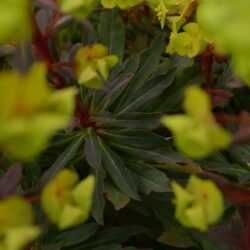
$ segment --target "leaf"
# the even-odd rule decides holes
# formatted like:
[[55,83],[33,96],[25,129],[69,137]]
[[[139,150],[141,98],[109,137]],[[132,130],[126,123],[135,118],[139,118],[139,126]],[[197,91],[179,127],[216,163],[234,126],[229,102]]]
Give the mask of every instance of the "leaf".
[[120,114],[126,112],[136,111],[141,107],[149,102],[149,101],[158,96],[168,87],[173,83],[175,77],[176,71],[176,69],[171,69],[167,74],[157,76],[151,79],[144,84],[141,88],[136,91],[135,90],[135,94],[131,94],[130,102],[125,106],[121,109],[120,110],[116,110],[116,113]]
[[120,115],[114,115],[108,112],[104,112],[96,115],[95,119],[93,120],[97,122],[103,127],[115,127],[130,128],[139,129],[152,130],[160,127],[161,125],[160,118],[161,118],[163,114],[161,113],[140,113],[138,112],[124,113]]
[[117,9],[112,9],[114,10],[103,12],[102,13],[100,18],[99,33],[99,39],[102,44],[106,46],[109,50],[110,54],[115,54],[119,56],[120,61],[122,61],[123,57],[125,40],[125,27]]
[[184,228],[178,227],[180,228],[174,227],[165,231],[157,240],[158,241],[164,244],[175,247],[180,248],[187,248],[196,246],[196,244],[189,230]]
[[123,249],[121,245],[119,244],[110,244],[112,245],[107,245],[103,246],[93,249],[94,250],[122,250]]
[[93,217],[97,222],[98,224],[103,225],[104,223],[103,217],[103,213],[105,206],[105,200],[103,196],[104,190],[104,180],[106,176],[105,172],[102,168],[95,170],[95,176],[96,180],[95,185],[95,190],[93,198],[92,212],[91,212]]
[[22,165],[20,164],[15,164],[11,166],[10,166],[5,174],[1,177],[0,182],[0,197],[2,197],[2,198],[13,194],[14,192],[21,180],[23,175],[22,172]]
[[129,103],[131,99],[131,94],[132,94],[143,85],[145,81],[150,75],[157,66],[160,60],[161,56],[162,53],[164,49],[165,37],[164,35],[159,35],[154,39],[152,43],[150,48],[142,52],[140,56],[140,64],[139,69],[136,74],[134,78],[130,83],[127,89],[126,89],[115,110],[115,113],[119,113],[119,111],[123,109]]
[[192,235],[195,241],[199,243],[201,245],[202,249],[207,250],[228,250],[228,249],[227,245],[226,247],[219,243],[218,243],[210,238],[207,234],[208,233],[202,233],[196,230],[197,231],[192,231]]
[[100,102],[96,108],[96,110],[107,110],[119,97],[123,92],[129,82],[134,76],[133,74],[121,74],[111,82],[107,84],[106,88],[110,89],[105,96],[103,96]]
[[55,237],[53,241],[56,242],[58,242],[62,247],[66,247],[81,243],[83,242],[90,237],[98,230],[99,226],[95,223],[91,223],[87,224],[84,224],[80,226],[73,229],[67,230],[61,233]]
[[134,199],[139,200],[139,196],[137,192],[136,187],[129,173],[120,157],[106,145],[103,141],[99,141],[102,150],[103,160],[103,165],[104,167],[107,171],[114,182],[120,189],[125,194]]
[[152,149],[165,146],[165,147],[169,147],[169,143],[165,138],[160,136],[155,133],[147,131],[132,129],[125,129],[121,130],[101,130],[100,133],[102,136],[114,142],[125,145],[135,147],[142,149]]
[[11,45],[1,45],[0,48],[0,57],[3,57],[9,55],[14,54],[15,50],[15,47]]
[[45,185],[56,176],[56,174],[68,164],[72,159],[75,155],[77,151],[81,145],[85,137],[85,134],[84,134],[80,136],[73,141],[63,153],[61,153],[61,154],[52,165],[46,174],[45,178],[43,181],[43,185]]
[[132,156],[152,162],[161,163],[166,163],[187,162],[191,162],[189,159],[176,152],[170,147],[160,147],[153,149],[150,150],[137,148],[129,146],[119,144],[117,143],[111,142],[109,143],[120,151],[125,153],[128,155]]
[[107,228],[101,231],[100,231],[90,238],[87,242],[80,247],[79,248],[75,248],[75,250],[89,250],[94,248],[95,247],[111,244],[115,242],[117,243],[121,243],[125,241],[130,237],[142,234],[147,232],[148,230],[147,228],[138,226],[128,226],[126,227],[117,227]]
[[86,136],[85,141],[85,145],[84,149],[86,157],[86,160],[91,167],[95,169],[97,169],[101,167],[101,151],[100,147],[98,143],[98,138],[95,132],[90,130],[89,130],[87,135]]
[[139,191],[147,195],[148,194],[153,191],[156,192],[170,192],[171,190],[168,179],[164,173],[154,168],[149,165],[141,163],[130,162],[126,162],[126,166],[129,168],[133,179]]
[[105,191],[107,198],[114,206],[116,210],[119,210],[125,207],[130,201],[129,197],[124,194],[111,182],[105,182]]

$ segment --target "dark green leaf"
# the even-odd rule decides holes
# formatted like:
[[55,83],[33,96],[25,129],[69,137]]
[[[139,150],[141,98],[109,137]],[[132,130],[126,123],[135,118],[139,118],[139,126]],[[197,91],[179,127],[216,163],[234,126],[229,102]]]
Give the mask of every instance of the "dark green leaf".
[[110,144],[118,149],[123,152],[129,155],[141,158],[142,159],[147,160],[151,162],[162,163],[166,163],[185,162],[192,162],[192,161],[176,152],[170,147],[161,147],[149,150],[145,149],[136,148],[119,144],[112,142]]
[[99,31],[99,36],[100,42],[108,48],[110,53],[118,55],[120,59],[121,62],[123,58],[125,39],[125,29],[124,24],[117,9],[112,9],[114,10],[103,12],[102,12],[100,20]]
[[153,191],[156,192],[167,192],[171,190],[168,179],[164,173],[146,164],[131,162],[126,162],[126,166],[130,169],[132,177],[139,191],[145,194],[148,194]]
[[65,231],[56,236],[57,237],[53,240],[56,242],[61,243],[59,244],[63,247],[66,247],[81,243],[83,242],[93,235],[98,229],[99,228],[97,224],[95,223],[90,223],[88,224],[84,224],[76,228]]
[[95,132],[91,130],[89,130],[87,135],[85,139],[85,145],[84,149],[86,157],[86,160],[91,167],[95,169],[101,168],[101,150],[99,145],[97,136]]
[[85,133],[74,140],[63,153],[60,154],[60,155],[53,164],[50,168],[46,174],[45,180],[43,182],[44,186],[47,183],[56,176],[56,174],[68,164],[72,159],[75,155],[82,143],[85,137]]
[[105,182],[105,191],[107,198],[114,206],[116,210],[119,210],[123,208],[128,204],[130,200],[129,197],[124,194],[111,182],[107,182],[109,181]]
[[165,147],[169,147],[169,142],[164,138],[154,133],[148,131],[129,129],[125,129],[121,130],[101,130],[100,133],[102,136],[117,143],[122,144],[129,146],[137,147],[141,149],[152,149],[165,146]]
[[126,90],[123,95],[120,101],[115,110],[116,113],[120,113],[118,112],[123,109],[129,103],[130,103],[131,98],[131,94],[142,86],[147,78],[148,78],[157,66],[160,60],[162,52],[163,52],[165,43],[165,36],[161,35],[158,35],[153,41],[150,48],[142,52],[140,56],[140,66],[138,72],[137,72],[135,77]]
[[168,87],[173,83],[175,77],[176,69],[171,69],[167,74],[157,76],[151,79],[147,82],[139,89],[135,92],[130,99],[130,102],[128,103],[122,108],[118,111],[118,110],[115,111],[119,114],[126,112],[133,111],[137,110],[145,104],[146,104],[151,100],[158,96]]
[[101,168],[95,170],[95,176],[96,180],[95,185],[95,190],[93,200],[93,204],[91,213],[93,217],[97,222],[98,224],[102,225],[104,224],[103,217],[103,213],[105,206],[105,200],[103,196],[104,191],[104,187],[105,171]]
[[116,78],[110,83],[108,83],[105,87],[109,90],[105,96],[103,96],[101,100],[96,109],[97,110],[105,110],[109,108],[117,99],[126,87],[129,82],[133,77],[135,75],[131,74],[124,74],[120,75]]
[[102,149],[103,161],[103,165],[106,170],[116,185],[120,188],[122,192],[130,197],[135,199],[139,199],[135,184],[134,184],[132,179],[129,173],[120,157],[113,151],[102,141],[100,141],[100,145]]
[[102,230],[90,238],[83,246],[78,248],[73,248],[76,250],[89,250],[94,248],[95,247],[111,244],[115,242],[117,243],[121,243],[127,240],[129,237],[142,234],[148,231],[148,229],[144,227],[136,226],[129,226],[125,227],[114,227]]
[[136,112],[130,113],[126,113],[116,116],[108,112],[98,113],[97,116],[93,119],[102,127],[119,127],[126,128],[143,129],[152,130],[160,127],[161,125],[160,118],[161,118],[163,114],[161,113],[140,113]]
[[189,230],[184,228],[179,227],[179,228],[174,227],[167,230],[158,238],[158,241],[167,245],[180,248],[187,248],[191,247],[196,246],[196,244]]

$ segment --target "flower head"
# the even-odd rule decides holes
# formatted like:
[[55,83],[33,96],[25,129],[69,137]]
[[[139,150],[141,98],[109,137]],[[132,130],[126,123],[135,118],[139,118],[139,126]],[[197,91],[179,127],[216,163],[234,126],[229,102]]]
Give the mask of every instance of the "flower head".
[[80,224],[85,221],[88,217],[92,203],[92,199],[94,188],[95,180],[93,176],[90,176],[80,182],[78,175],[74,172],[70,170],[65,169],[58,174],[45,188],[42,193],[42,207],[52,223],[56,224],[61,230]]
[[110,55],[107,48],[101,44],[92,44],[94,45],[87,46],[80,49],[77,53],[75,57],[77,63],[76,72],[78,79],[78,83],[86,86],[86,87],[98,89],[103,85],[104,81],[108,80],[109,74],[109,70],[113,67],[118,63],[118,57],[114,55]]
[[34,157],[45,148],[51,136],[58,130],[66,127],[70,121],[74,110],[74,101],[75,89],[71,88],[55,91],[51,89],[46,79],[46,68],[44,64],[38,63],[33,65],[28,73],[24,75],[13,71],[0,73],[0,144],[6,152],[17,158],[24,159],[29,159]]
[[212,181],[208,180],[203,180],[195,176],[191,176],[185,189],[177,183],[175,182],[172,183],[172,187],[175,195],[174,203],[176,207],[175,216],[184,226],[198,229],[201,231],[206,231],[208,228],[208,226],[218,221],[223,214],[224,206],[223,196],[218,188]]

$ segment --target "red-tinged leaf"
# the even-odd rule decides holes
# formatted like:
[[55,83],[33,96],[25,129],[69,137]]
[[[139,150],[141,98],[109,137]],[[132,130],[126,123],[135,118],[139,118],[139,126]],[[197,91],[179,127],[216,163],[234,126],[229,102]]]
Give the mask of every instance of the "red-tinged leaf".
[[0,197],[5,197],[14,193],[15,190],[20,182],[22,178],[22,168],[21,164],[15,164],[10,167],[9,168],[5,174],[1,177],[0,182]]

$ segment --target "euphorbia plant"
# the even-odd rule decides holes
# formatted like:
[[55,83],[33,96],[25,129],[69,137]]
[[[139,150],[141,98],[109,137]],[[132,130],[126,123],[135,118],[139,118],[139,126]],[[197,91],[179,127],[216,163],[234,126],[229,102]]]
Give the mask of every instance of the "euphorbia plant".
[[[0,4],[0,128],[1,165],[0,178],[0,225],[1,230],[0,249],[10,250],[27,249],[92,249],[96,250],[113,249],[170,249],[174,248],[201,249],[228,249],[228,244],[235,249],[249,249],[250,215],[249,207],[250,197],[248,187],[249,177],[249,98],[248,75],[249,61],[248,0],[240,0],[236,2],[204,0],[127,0],[122,1],[104,0],[45,0],[3,0]],[[224,235],[230,235],[229,241]]]

